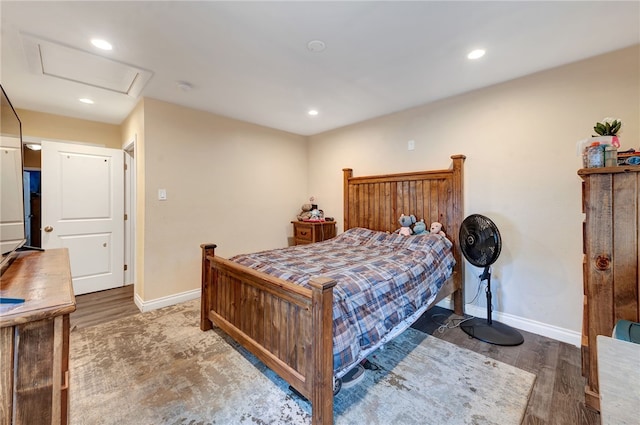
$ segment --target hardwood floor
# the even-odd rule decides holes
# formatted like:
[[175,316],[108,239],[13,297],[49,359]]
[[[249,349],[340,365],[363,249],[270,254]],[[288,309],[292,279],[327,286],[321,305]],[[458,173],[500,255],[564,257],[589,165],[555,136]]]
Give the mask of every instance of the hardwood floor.
[[140,312],[133,300],[133,285],[128,285],[118,288],[76,296],[76,311],[70,314],[70,327],[71,331],[121,318],[136,314]]
[[[504,347],[488,344],[470,337],[459,328],[447,329],[442,333],[438,331],[439,325],[452,318],[458,318],[451,311],[436,307],[427,312],[412,326],[415,328],[462,347],[535,374],[537,378],[530,398],[523,425],[600,425],[600,417],[598,413],[586,407],[584,403],[584,392],[585,380],[581,375],[581,360],[579,348],[568,344],[538,335],[522,331],[525,341],[522,345],[514,347]],[[70,317],[72,330],[95,325],[139,313],[138,309],[133,300],[133,285],[101,292],[76,296],[77,310]]]
[[446,329],[441,334],[438,330],[439,325],[445,323],[451,318],[459,318],[449,310],[435,307],[424,314],[412,327],[416,328],[462,347],[502,362],[536,374],[536,380],[522,425],[599,425],[601,421],[599,413],[587,407],[584,402],[584,389],[586,382],[581,373],[581,355],[578,347],[532,333],[521,331],[524,337],[524,343],[514,347],[508,347],[492,345],[470,337],[459,328]]

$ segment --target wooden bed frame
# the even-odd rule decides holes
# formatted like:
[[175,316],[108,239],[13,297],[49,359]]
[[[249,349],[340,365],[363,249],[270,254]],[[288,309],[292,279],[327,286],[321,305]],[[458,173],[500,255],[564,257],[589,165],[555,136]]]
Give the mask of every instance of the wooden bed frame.
[[[334,280],[322,277],[310,279],[310,289],[253,270],[214,255],[216,244],[202,244],[202,268],[201,329],[205,331],[217,326],[247,349],[312,403],[312,425],[333,424],[333,380],[332,309]],[[363,177],[353,177],[352,169],[344,169],[344,230],[359,227],[392,232],[399,227],[398,218],[401,214],[412,214],[429,224],[434,221],[441,222],[448,238],[453,242],[456,264],[452,277],[447,281],[430,307],[451,294],[453,298],[455,313],[463,314],[463,296],[464,268],[458,241],[458,231],[463,219],[463,173],[464,155],[453,155],[450,169]]]

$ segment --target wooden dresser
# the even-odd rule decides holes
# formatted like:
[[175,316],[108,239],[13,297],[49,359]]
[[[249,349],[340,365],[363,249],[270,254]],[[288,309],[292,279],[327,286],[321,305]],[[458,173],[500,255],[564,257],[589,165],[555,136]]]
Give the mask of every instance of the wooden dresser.
[[582,169],[577,172],[583,180],[582,189],[582,208],[585,215],[583,226],[583,269],[584,301],[582,335],[582,371],[587,380],[585,391],[585,403],[598,411],[600,406],[596,339],[597,335],[611,336],[614,327],[618,320],[640,321],[640,304],[639,300],[640,284],[639,236],[640,232],[640,166],[620,166],[616,167]]
[[294,233],[294,241],[295,245],[308,244],[327,240],[336,236],[336,222],[334,221],[317,222],[303,221],[292,221]]
[[69,314],[76,310],[67,249],[53,249],[42,252],[22,252],[1,277],[0,286],[2,296],[9,298],[22,298],[27,301],[7,311],[5,305],[0,314],[0,425],[19,424],[29,425],[54,424],[66,424],[68,417],[69,372],[68,368],[69,346]]

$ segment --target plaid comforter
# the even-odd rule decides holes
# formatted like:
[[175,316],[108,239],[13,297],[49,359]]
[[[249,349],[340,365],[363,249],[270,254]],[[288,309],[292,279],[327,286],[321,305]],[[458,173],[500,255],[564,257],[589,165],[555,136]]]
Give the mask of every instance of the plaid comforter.
[[234,256],[231,260],[262,272],[308,287],[311,277],[324,276],[335,279],[337,283],[334,289],[333,328],[334,373],[339,378],[366,355],[386,341],[385,336],[400,326],[408,327],[412,323],[406,323],[421,308],[432,302],[442,285],[451,274],[455,262],[451,250],[452,243],[444,237],[437,235],[404,236],[355,227],[325,242]]

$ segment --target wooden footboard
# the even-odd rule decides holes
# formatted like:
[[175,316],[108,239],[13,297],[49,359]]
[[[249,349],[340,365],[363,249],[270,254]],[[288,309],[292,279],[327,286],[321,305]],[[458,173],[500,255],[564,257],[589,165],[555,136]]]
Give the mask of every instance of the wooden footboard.
[[323,278],[311,279],[311,290],[253,270],[214,255],[216,245],[202,245],[202,267],[201,330],[209,330],[215,324],[252,353],[309,400],[312,405],[312,424],[333,424],[333,380],[332,311],[334,280]]

